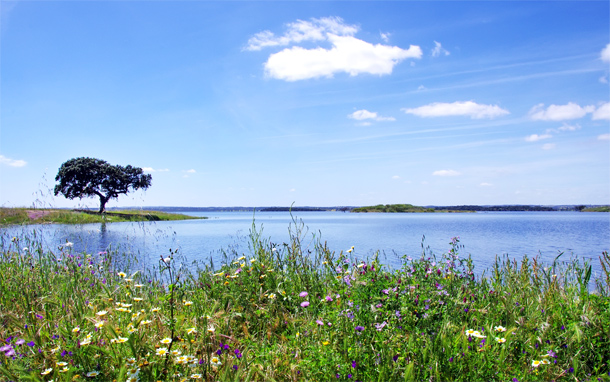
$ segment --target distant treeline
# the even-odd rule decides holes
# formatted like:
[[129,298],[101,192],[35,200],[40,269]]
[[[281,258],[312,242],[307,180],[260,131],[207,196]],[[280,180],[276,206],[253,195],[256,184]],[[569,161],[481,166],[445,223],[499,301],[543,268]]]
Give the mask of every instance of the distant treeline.
[[513,205],[491,206],[465,205],[460,206],[437,206],[431,207],[437,210],[446,210],[469,211],[557,211],[558,209],[551,207],[546,206],[526,205]]

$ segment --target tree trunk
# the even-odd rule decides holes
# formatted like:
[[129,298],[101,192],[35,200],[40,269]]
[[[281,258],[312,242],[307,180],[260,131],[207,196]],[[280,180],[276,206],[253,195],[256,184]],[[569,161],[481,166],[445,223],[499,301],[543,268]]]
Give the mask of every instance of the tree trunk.
[[101,195],[100,196],[100,208],[98,212],[99,214],[105,213],[105,206],[109,199],[108,197]]

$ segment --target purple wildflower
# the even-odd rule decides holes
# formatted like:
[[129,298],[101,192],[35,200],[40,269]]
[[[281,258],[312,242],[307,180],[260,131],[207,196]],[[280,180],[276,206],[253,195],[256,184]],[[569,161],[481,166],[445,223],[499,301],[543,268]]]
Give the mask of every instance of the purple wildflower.
[[309,306],[309,302],[307,301],[305,301],[300,304],[301,307],[305,307]]
[[298,295],[303,298],[308,296],[308,293],[305,291],[302,292]]
[[23,339],[18,339],[15,343],[15,345],[21,345],[25,343],[25,340]]
[[357,366],[357,365],[356,361],[352,361],[352,368],[356,368]]
[[355,329],[356,331],[360,332],[364,330],[364,327],[362,326],[356,326]]
[[317,321],[316,319],[316,323],[321,326],[324,325],[323,321],[322,321],[318,319]]
[[27,346],[31,347],[35,346],[35,345],[34,341],[31,341],[27,343]]

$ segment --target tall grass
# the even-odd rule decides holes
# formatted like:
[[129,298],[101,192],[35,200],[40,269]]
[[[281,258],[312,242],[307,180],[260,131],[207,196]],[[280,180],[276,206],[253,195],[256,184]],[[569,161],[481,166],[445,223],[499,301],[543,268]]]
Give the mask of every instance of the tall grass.
[[51,253],[22,237],[3,244],[0,269],[0,379],[11,381],[70,381],[81,379],[96,381],[179,381],[200,379],[210,381],[400,381],[489,380],[493,381],[610,380],[610,302],[607,278],[598,280],[598,293],[589,293],[590,265],[575,259],[556,258],[553,264],[540,264],[535,257],[518,261],[497,257],[494,267],[477,278],[472,260],[460,256],[459,238],[450,240],[447,252],[437,257],[429,252],[403,257],[401,269],[389,269],[376,258],[360,259],[355,248],[336,254],[314,237],[309,238],[302,224],[292,223],[289,243],[270,243],[253,224],[248,252],[224,251],[224,264],[183,264],[177,251],[169,250],[154,267],[138,270],[119,253],[74,253],[68,244]]

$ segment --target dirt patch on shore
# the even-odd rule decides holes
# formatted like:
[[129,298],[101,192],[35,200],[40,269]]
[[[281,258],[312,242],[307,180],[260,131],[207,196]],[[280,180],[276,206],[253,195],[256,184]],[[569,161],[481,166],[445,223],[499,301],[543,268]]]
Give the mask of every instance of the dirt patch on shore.
[[41,218],[52,213],[52,211],[44,210],[45,211],[37,210],[28,210],[26,211],[28,216],[31,220],[36,220]]

